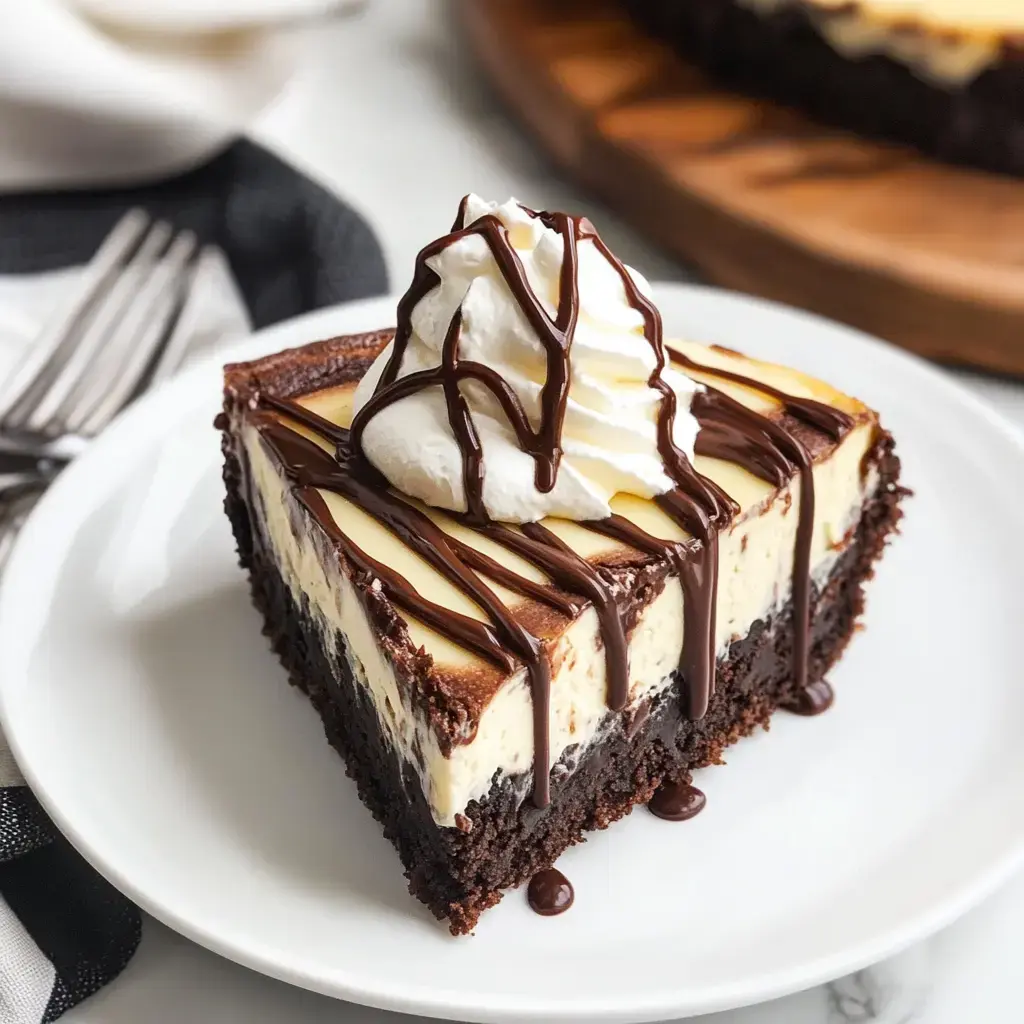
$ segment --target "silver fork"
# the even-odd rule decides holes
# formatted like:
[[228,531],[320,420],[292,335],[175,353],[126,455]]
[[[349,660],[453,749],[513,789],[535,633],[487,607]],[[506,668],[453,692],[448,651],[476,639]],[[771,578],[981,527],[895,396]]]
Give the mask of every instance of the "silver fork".
[[166,222],[151,223],[144,211],[132,210],[115,226],[86,270],[81,287],[37,339],[30,354],[0,393],[0,452],[33,453],[41,459],[33,469],[0,475],[0,569],[5,564],[15,539],[36,502],[65,463],[83,448],[143,386],[154,384],[170,375],[184,357],[194,322],[182,315],[194,275],[205,254],[195,261],[196,239],[191,232],[174,233]]
[[115,227],[87,271],[87,286],[32,347],[40,352],[20,367],[0,396],[0,435],[18,447],[38,447],[70,434],[92,437],[135,392],[169,335],[169,330],[180,309],[197,242],[191,231],[174,234],[168,223],[159,221],[146,228],[150,219],[140,210],[133,210]]

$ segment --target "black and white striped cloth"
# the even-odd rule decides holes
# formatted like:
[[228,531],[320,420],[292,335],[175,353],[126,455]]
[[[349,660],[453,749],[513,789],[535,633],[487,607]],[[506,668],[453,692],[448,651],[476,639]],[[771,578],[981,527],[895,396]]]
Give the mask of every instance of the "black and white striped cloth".
[[141,923],[138,909],[87,865],[49,822],[19,773],[5,741],[0,734],[0,1020],[5,1024],[34,1024],[55,1019],[117,975],[132,956],[141,938]]
[[[386,292],[387,284],[381,251],[368,225],[343,203],[263,149],[240,140],[204,167],[172,180],[145,187],[100,192],[8,195],[0,197],[0,275],[34,275],[87,262],[113,223],[131,206],[138,205],[222,248],[253,325],[258,328],[324,306]],[[140,911],[89,867],[51,823],[23,781],[0,730],[0,1024],[34,1024],[51,1021],[115,977],[129,961],[141,938]]]

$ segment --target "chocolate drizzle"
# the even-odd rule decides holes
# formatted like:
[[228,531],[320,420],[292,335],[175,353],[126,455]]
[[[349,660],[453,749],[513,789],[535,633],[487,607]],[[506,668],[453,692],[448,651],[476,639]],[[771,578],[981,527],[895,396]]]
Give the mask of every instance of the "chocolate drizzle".
[[[774,399],[781,404],[785,412],[828,436],[831,441],[839,443],[852,428],[855,422],[849,414],[828,404],[811,399],[788,394],[767,383],[725,368],[703,364],[693,360],[680,351],[669,346],[668,351],[673,361],[685,368],[751,389]],[[730,355],[736,354],[720,346],[711,346],[715,350]]]
[[605,645],[608,695],[608,706],[613,710],[621,710],[628,700],[628,648],[624,627],[612,589],[599,570],[578,555],[549,529],[538,523],[525,524],[518,529],[492,522],[476,528],[479,532],[532,562],[566,591],[582,595],[593,604],[597,613]]
[[[661,394],[657,426],[658,452],[675,488],[655,499],[662,510],[691,536],[687,541],[659,539],[619,515],[580,525],[672,562],[684,592],[684,642],[680,665],[688,717],[703,717],[714,689],[719,535],[739,512],[735,502],[712,481],[700,475],[674,441],[677,395],[663,375],[667,354],[681,367],[754,389],[779,401],[788,415],[837,441],[853,426],[851,417],[824,404],[792,396],[739,374],[698,363],[664,346],[660,314],[585,219],[558,213],[525,211],[562,237],[563,250],[556,315],[552,320],[530,285],[522,263],[499,219],[491,214],[465,225],[465,199],[451,233],[420,250],[411,286],[400,301],[392,350],[372,396],[356,414],[348,431],[289,400],[262,395],[262,405],[277,412],[258,416],[258,428],[284,469],[300,501],[357,568],[377,578],[386,595],[404,611],[507,672],[525,665],[533,699],[535,762],[533,802],[544,808],[550,801],[550,665],[541,640],[527,631],[482,577],[574,618],[589,602],[597,613],[605,649],[608,707],[614,711],[627,707],[629,694],[628,644],[612,577],[577,554],[549,528],[537,522],[515,527],[489,520],[484,500],[485,466],[479,436],[460,384],[471,380],[483,385],[497,401],[522,449],[533,458],[536,488],[548,492],[555,486],[562,453],[561,437],[568,399],[571,346],[579,313],[578,243],[589,239],[617,272],[631,307],[641,314],[656,364],[647,384]],[[411,315],[417,303],[441,282],[427,261],[471,234],[484,238],[512,295],[544,346],[547,370],[538,425],[534,429],[515,390],[492,367],[460,357],[461,307],[448,324],[439,367],[398,376],[412,333]],[[394,493],[364,455],[362,441],[367,424],[383,409],[426,388],[441,388],[450,425],[461,452],[466,512],[456,517],[465,526],[532,563],[552,580],[550,585],[527,579],[462,540],[450,536],[421,510]],[[794,675],[800,686],[806,685],[810,612],[810,559],[814,506],[812,460],[805,446],[783,425],[750,409],[718,390],[708,388],[695,396],[691,407],[700,424],[697,453],[731,460],[780,488],[799,472],[801,493],[793,583],[795,615]],[[321,491],[338,493],[388,528],[482,611],[483,620],[457,613],[420,595],[403,576],[363,551],[337,527]],[[333,444],[333,455],[289,425],[289,419]]]
[[[511,613],[476,573],[472,572],[452,549],[447,537],[426,515],[389,493],[367,485],[348,469],[344,455],[334,456],[281,421],[270,419],[259,422],[260,433],[286,471],[299,499],[323,526],[335,522],[319,490],[334,491],[373,516],[484,610],[492,621],[490,625],[453,611],[422,597],[400,573],[374,560],[334,525],[328,532],[357,566],[379,578],[388,597],[408,612],[506,670],[513,670],[515,654],[524,660],[541,662],[538,642],[517,623]],[[295,405],[274,399],[274,404],[301,425],[317,429],[312,423],[320,418]]]
[[[721,392],[710,387],[694,397],[691,409],[701,425],[696,444],[696,453],[735,462],[775,486],[781,486],[799,472],[800,499],[793,574],[794,640],[793,667],[794,681],[802,693],[807,691],[812,586],[810,564],[814,525],[815,495],[812,458],[806,447],[791,431]],[[853,426],[852,418],[840,410],[813,400],[785,394],[772,386],[741,374],[696,362],[677,350],[669,348],[671,359],[682,367],[755,390],[778,401],[788,415],[824,433],[834,442],[839,442]]]
[[666,359],[660,313],[651,301],[640,292],[628,270],[595,233],[593,243],[619,274],[629,304],[643,316],[645,336],[655,355],[656,364],[647,384],[662,394],[657,425],[658,448],[665,470],[676,485],[674,489],[656,499],[659,506],[695,538],[697,546],[689,550],[677,543],[670,545],[666,552],[679,576],[684,594],[684,641],[680,669],[686,690],[688,716],[695,719],[703,717],[714,689],[716,616],[718,573],[718,535],[738,511],[737,506],[717,485],[698,474],[685,454],[675,445],[674,432],[677,396],[663,376]]
[[[488,521],[483,499],[484,469],[479,439],[460,386],[463,380],[474,380],[484,385],[499,403],[523,450],[534,458],[536,489],[547,493],[554,487],[562,452],[560,443],[569,390],[570,350],[579,311],[577,246],[584,223],[592,234],[590,223],[566,214],[528,211],[564,239],[556,319],[552,320],[529,283],[522,262],[509,240],[506,228],[496,216],[487,215],[465,227],[465,198],[451,232],[423,248],[417,256],[412,284],[398,304],[396,330],[391,354],[371,399],[355,414],[351,429],[351,451],[363,456],[362,439],[367,424],[382,408],[431,386],[442,386],[453,432],[462,454],[467,513],[476,522]],[[541,412],[539,427],[534,430],[517,394],[495,370],[479,362],[459,359],[458,346],[462,322],[461,307],[448,326],[439,367],[398,377],[412,332],[411,314],[420,300],[441,283],[439,275],[426,263],[451,245],[474,234],[484,238],[509,289],[545,349],[547,374],[540,394]]]

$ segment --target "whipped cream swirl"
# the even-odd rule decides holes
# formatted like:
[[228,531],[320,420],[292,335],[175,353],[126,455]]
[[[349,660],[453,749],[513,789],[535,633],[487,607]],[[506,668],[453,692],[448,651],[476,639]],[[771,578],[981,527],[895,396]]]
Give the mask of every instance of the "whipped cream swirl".
[[[570,342],[568,392],[560,443],[562,455],[554,485],[547,492],[537,487],[534,458],[521,448],[513,428],[491,392],[476,380],[460,382],[484,454],[483,503],[492,520],[522,523],[553,516],[576,520],[601,519],[611,514],[610,499],[620,491],[649,499],[674,487],[659,455],[657,423],[662,394],[647,384],[656,366],[656,356],[644,333],[643,316],[630,305],[620,275],[588,236],[578,241],[578,318]],[[461,309],[458,358],[480,362],[497,372],[516,393],[534,430],[542,419],[541,395],[546,373],[545,348],[504,278],[485,237],[469,233],[454,240],[426,262],[440,282],[419,301],[411,313],[412,331],[397,377],[438,367],[451,325]],[[443,389],[429,386],[378,410],[366,423],[362,436],[362,451],[394,488],[440,509],[467,511],[462,452],[450,425]],[[564,247],[563,237],[513,200],[498,206],[471,195],[464,202],[464,225],[491,214],[501,222],[536,297],[552,320],[558,304]],[[673,434],[676,446],[691,459],[698,426],[688,407],[697,384],[666,366],[661,374],[679,396]],[[375,361],[355,392],[356,412],[370,400],[393,350],[390,344]],[[639,291],[649,297],[650,287],[640,274],[628,270]]]

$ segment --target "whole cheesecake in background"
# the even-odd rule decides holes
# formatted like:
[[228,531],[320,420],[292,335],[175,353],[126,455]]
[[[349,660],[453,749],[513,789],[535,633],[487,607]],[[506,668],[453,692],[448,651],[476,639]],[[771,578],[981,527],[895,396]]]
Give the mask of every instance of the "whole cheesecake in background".
[[803,109],[819,120],[874,137],[911,145],[934,157],[1017,176],[1024,176],[1024,3],[1017,0],[659,0],[621,0],[640,23],[725,84]]
[[900,515],[899,463],[874,411],[820,381],[719,348],[666,339],[646,282],[614,258],[587,220],[465,198],[452,231],[421,251],[394,330],[333,339],[226,369],[223,435],[228,514],[268,633],[293,682],[311,697],[365,802],[399,852],[412,892],[456,933],[468,932],[505,889],[527,882],[534,909],[551,914],[572,904],[571,886],[551,867],[563,849],[649,800],[659,816],[683,820],[703,805],[689,775],[783,707],[809,715],[832,702],[825,674],[847,644],[863,605],[862,587]]

